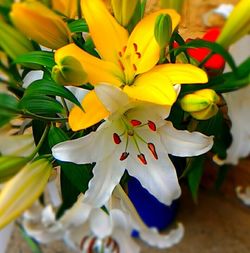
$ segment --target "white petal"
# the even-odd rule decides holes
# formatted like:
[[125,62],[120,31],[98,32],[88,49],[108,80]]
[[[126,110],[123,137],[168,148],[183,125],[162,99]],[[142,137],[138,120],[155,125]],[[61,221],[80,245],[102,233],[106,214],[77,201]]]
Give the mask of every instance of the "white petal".
[[39,80],[43,78],[43,71],[39,70],[35,70],[31,71],[27,74],[23,80],[23,88],[27,88],[31,83],[37,80]]
[[93,209],[90,215],[90,227],[91,231],[94,235],[100,239],[104,239],[105,237],[110,236],[112,232],[112,228],[111,217],[101,209]]
[[241,186],[237,186],[239,187],[236,187],[236,194],[237,196],[245,205],[250,206],[250,186],[246,187],[245,192],[241,191],[243,190]]
[[12,223],[10,224],[4,228],[5,229],[0,230],[0,243],[1,247],[0,251],[1,253],[5,253],[5,252],[7,249],[8,244],[14,227],[14,224]]
[[212,148],[213,144],[213,136],[207,136],[198,132],[192,132],[192,133],[185,130],[178,130],[174,128],[171,122],[167,121],[165,125],[163,126],[158,130],[161,137],[161,140],[166,149],[167,149],[168,153],[177,156],[185,157],[192,156],[196,156],[204,153],[208,151]]
[[0,138],[0,153],[3,155],[10,155],[23,156],[27,156],[31,154],[34,150],[35,146],[34,144],[34,140],[32,134],[26,134],[22,135],[18,135],[12,136],[1,135]]
[[[164,147],[160,143],[157,137],[157,133],[153,133],[155,134],[154,138],[149,141],[150,142],[154,143],[158,157],[157,161],[150,152],[147,147],[147,145],[140,145],[141,152],[144,154],[147,161],[147,165],[142,164],[136,155],[139,151],[134,150],[134,152],[128,160],[128,164],[127,169],[129,174],[137,178],[140,182],[144,188],[145,188],[161,202],[167,205],[171,205],[172,201],[180,196],[181,192],[176,173],[175,169],[172,163],[168,157],[167,153],[164,152]],[[140,133],[148,142],[148,140],[143,134],[141,130]]]
[[165,248],[169,248],[176,244],[180,242],[183,237],[184,233],[184,228],[182,224],[180,223],[179,223],[177,228],[176,229],[172,229],[168,234],[159,234],[159,232],[154,228],[146,230],[145,229],[141,231],[140,232],[140,236],[145,242],[151,246],[161,248],[161,249]]
[[125,93],[120,89],[111,85],[107,84],[100,84],[95,87],[95,91],[98,97],[103,104],[107,109],[109,112],[113,113],[117,111],[122,107],[126,106],[128,104],[129,100],[129,99],[126,93]]
[[96,162],[100,161],[112,153],[116,146],[113,141],[113,134],[116,130],[109,126],[109,123],[103,123],[97,130],[96,132],[92,132],[84,137],[73,140],[71,140],[55,145],[52,149],[52,153],[55,158],[62,161],[72,162],[78,164],[83,164]]
[[47,187],[51,202],[54,205],[52,206],[58,207],[62,204],[62,200],[60,196],[59,190],[56,184],[55,180],[53,180],[48,182]]
[[114,188],[119,182],[123,174],[125,169],[122,165],[124,165],[120,161],[118,156],[112,154],[104,160],[97,162],[93,170],[94,177],[90,180],[89,184],[89,188],[86,192],[84,202],[96,207],[100,207],[106,203],[110,197],[112,193]]

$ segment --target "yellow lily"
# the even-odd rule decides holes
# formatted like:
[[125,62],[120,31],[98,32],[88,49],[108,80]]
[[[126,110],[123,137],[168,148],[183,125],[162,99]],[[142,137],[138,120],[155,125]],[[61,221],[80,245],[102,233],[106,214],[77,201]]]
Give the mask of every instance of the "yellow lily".
[[57,11],[61,13],[70,18],[74,19],[77,15],[77,0],[52,0],[52,8]]
[[101,0],[81,0],[82,10],[89,27],[90,33],[101,59],[92,56],[73,44],[68,45],[56,51],[55,56],[56,63],[61,62],[63,58],[70,56],[78,60],[87,74],[87,81],[94,85],[105,82],[120,88],[130,97],[139,100],[164,105],[172,105],[175,101],[177,96],[173,86],[174,84],[187,83],[202,83],[207,82],[207,75],[200,69],[188,64],[164,64],[155,66],[159,60],[160,52],[159,46],[154,36],[154,32],[155,22],[158,15],[166,13],[172,18],[172,31],[176,28],[181,17],[173,10],[161,10],[151,14],[142,19],[135,27],[130,36],[125,28],[121,26],[109,12]]

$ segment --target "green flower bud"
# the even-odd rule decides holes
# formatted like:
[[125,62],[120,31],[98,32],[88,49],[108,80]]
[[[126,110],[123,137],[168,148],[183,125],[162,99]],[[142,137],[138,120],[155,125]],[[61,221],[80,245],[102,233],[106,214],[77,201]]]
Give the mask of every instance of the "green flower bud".
[[0,194],[0,230],[9,223],[15,219],[25,210],[30,207],[35,200],[40,196],[46,185],[52,170],[52,166],[48,160],[43,158],[28,164],[24,167],[10,180],[5,184]]
[[220,98],[216,93],[214,90],[208,89],[204,89],[195,92],[191,94],[185,95],[180,101],[181,108],[185,111],[190,113],[195,119],[202,120],[206,120],[212,117],[218,112],[218,108],[217,104],[220,102]]
[[138,3],[138,0],[111,0],[112,10],[113,8],[114,15],[116,19],[122,26],[126,27],[129,23],[134,14],[136,7]]
[[170,15],[166,14],[160,14],[156,19],[154,32],[155,38],[161,49],[166,47],[168,44],[170,40],[172,32],[172,21]]
[[1,156],[0,159],[0,183],[2,183],[8,180],[21,170],[23,167],[28,161],[28,159],[23,157],[13,156]]
[[79,86],[87,82],[87,74],[83,68],[80,62],[75,58],[71,56],[66,56],[58,61],[56,65],[53,67],[52,72],[52,77],[58,84],[65,85]]
[[6,53],[10,58],[14,59],[18,56],[34,50],[34,49],[30,41],[21,33],[17,30],[11,26],[2,21],[0,21],[0,45],[1,47]]
[[174,9],[179,13],[181,13],[183,6],[184,0],[160,0],[160,4],[161,8],[165,8]]
[[224,26],[222,31],[216,42],[226,48],[238,40],[246,34],[250,32],[250,1],[248,0],[241,0],[235,7]]

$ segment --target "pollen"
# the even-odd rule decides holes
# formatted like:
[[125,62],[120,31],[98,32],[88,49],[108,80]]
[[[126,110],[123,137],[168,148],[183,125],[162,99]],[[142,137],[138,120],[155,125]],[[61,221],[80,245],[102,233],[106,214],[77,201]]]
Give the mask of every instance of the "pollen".
[[131,125],[135,127],[140,125],[143,123],[141,121],[133,119],[133,120],[130,121]]
[[115,144],[120,144],[121,142],[120,136],[116,133],[113,134],[113,139]]
[[148,147],[150,151],[156,160],[158,159],[158,156],[156,152],[155,145],[152,143],[148,143]]
[[140,153],[142,154],[137,155],[137,156],[143,165],[147,165],[147,162],[144,154]]
[[122,161],[126,159],[129,155],[129,153],[127,152],[123,152],[120,157],[120,161]]

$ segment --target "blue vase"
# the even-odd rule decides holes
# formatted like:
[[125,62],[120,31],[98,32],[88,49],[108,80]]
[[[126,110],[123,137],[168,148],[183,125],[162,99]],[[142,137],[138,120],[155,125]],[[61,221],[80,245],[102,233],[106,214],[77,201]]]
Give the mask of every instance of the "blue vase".
[[155,227],[159,230],[163,230],[169,226],[175,218],[178,207],[178,200],[173,202],[169,207],[165,205],[160,202],[144,188],[142,186],[138,180],[132,177],[128,182],[128,195],[137,210],[137,211],[141,218],[147,226],[151,227]]

